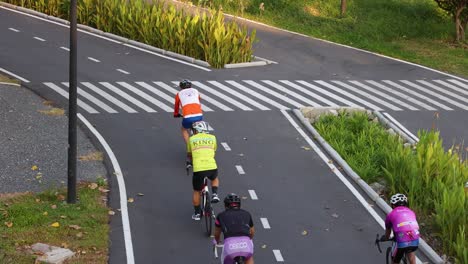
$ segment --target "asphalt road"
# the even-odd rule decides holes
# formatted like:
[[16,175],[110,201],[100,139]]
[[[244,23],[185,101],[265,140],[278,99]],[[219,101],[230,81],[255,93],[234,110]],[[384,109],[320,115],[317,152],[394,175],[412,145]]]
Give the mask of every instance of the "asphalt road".
[[[136,200],[128,205],[136,263],[186,262],[206,263],[212,259],[209,239],[203,237],[201,224],[191,221],[191,184],[183,169],[184,149],[179,130],[179,120],[172,119],[170,111],[174,82],[185,77],[196,81],[205,103],[206,118],[213,126],[219,141],[227,143],[232,151],[220,147],[218,156],[221,184],[220,193],[236,192],[245,197],[244,206],[253,214],[257,228],[256,257],[258,263],[273,263],[280,259],[273,252],[278,249],[286,263],[328,262],[339,263],[358,260],[362,263],[378,263],[384,259],[373,246],[373,239],[382,229],[355,197],[308,145],[279,110],[294,108],[314,102],[321,105],[361,105],[388,111],[412,131],[428,127],[434,112],[441,112],[440,127],[445,137],[466,139],[466,96],[468,83],[427,70],[298,36],[259,27],[259,38],[263,40],[257,47],[257,55],[280,63],[263,67],[226,70],[204,69],[157,56],[84,33],[79,33],[79,78],[82,104],[80,110],[106,139],[118,158],[124,175],[128,195]],[[0,67],[27,79],[26,86],[62,107],[66,107],[67,99],[56,91],[67,93],[68,65],[67,46],[69,29],[0,8]],[[123,241],[121,218],[117,215],[111,221],[111,263],[125,263],[125,249]],[[111,174],[111,207],[119,209],[119,200],[116,179]],[[426,80],[429,84],[444,87],[455,84],[456,88],[437,90],[417,80]],[[367,79],[371,79],[386,89],[364,86]],[[254,190],[259,200],[252,200],[249,190]],[[237,165],[244,169],[245,174],[238,174]],[[398,82],[399,88],[384,81]],[[395,98],[382,93],[389,90]],[[265,220],[270,224],[270,229],[264,228]]]

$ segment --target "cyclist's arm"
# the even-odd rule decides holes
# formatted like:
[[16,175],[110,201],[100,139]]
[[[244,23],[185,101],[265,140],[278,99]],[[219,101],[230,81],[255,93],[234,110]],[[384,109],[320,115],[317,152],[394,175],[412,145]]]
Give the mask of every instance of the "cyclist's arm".
[[178,117],[179,115],[179,109],[180,105],[179,107],[180,103],[179,95],[177,92],[177,95],[175,97],[174,110],[174,114],[173,112],[174,117]]
[[192,151],[190,142],[191,141],[187,142],[187,158],[191,160],[192,160]]
[[221,231],[221,225],[219,219],[219,218],[217,215],[215,222],[215,226],[214,237],[217,243],[218,244],[219,244],[221,233],[222,229]]
[[385,238],[388,240],[390,237],[392,229],[388,227],[387,226],[385,234]]
[[250,239],[253,239],[255,232],[255,230],[252,218],[250,215],[249,227],[250,225],[249,235]]

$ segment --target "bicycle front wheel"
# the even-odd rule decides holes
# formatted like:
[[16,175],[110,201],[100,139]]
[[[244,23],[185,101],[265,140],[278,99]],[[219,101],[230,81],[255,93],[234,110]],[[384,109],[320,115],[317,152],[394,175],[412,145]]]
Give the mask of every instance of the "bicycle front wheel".
[[393,264],[392,255],[392,248],[390,247],[388,247],[386,251],[386,264]]
[[210,196],[208,192],[205,192],[204,195],[204,202],[203,214],[205,221],[205,228],[206,234],[209,238],[211,236],[212,232],[212,222],[213,220],[211,203]]

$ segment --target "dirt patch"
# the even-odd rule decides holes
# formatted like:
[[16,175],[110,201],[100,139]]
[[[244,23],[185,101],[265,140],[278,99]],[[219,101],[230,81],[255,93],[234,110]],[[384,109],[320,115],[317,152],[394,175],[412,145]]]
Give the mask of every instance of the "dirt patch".
[[51,116],[64,116],[65,112],[63,109],[57,108],[50,108],[52,109],[44,110],[37,110],[41,113]]
[[312,5],[309,5],[304,7],[305,12],[313,16],[318,17],[320,16],[320,12],[317,7],[316,7]]
[[80,155],[78,159],[81,161],[103,161],[103,153],[101,152],[93,152],[86,155],[81,156]]

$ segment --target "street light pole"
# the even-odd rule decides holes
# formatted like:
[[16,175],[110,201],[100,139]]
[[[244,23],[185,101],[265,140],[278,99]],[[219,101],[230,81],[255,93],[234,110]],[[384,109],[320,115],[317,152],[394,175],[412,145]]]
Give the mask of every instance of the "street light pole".
[[68,139],[68,180],[67,185],[68,189],[67,194],[67,202],[72,204],[76,203],[76,196],[77,152],[77,0],[71,0],[70,5],[70,41],[69,74],[69,116]]

